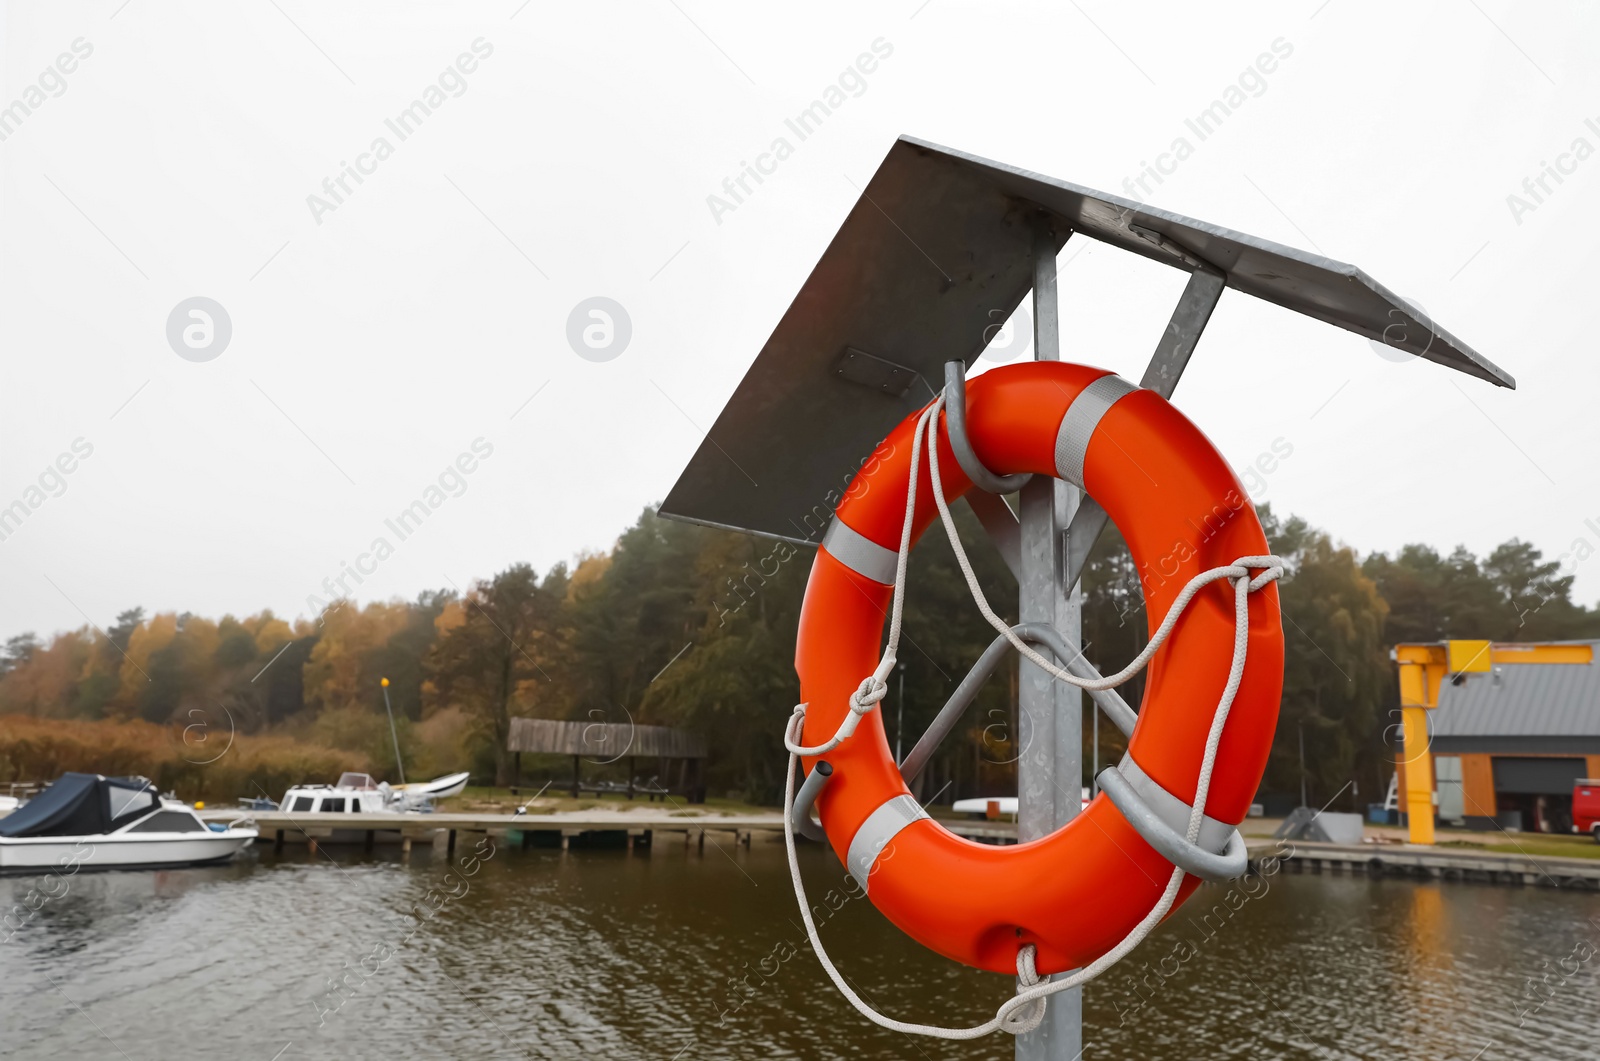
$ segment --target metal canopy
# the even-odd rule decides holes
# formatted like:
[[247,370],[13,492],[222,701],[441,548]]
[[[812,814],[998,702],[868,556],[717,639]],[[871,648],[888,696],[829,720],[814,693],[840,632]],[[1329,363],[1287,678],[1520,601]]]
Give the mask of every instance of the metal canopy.
[[1356,267],[1124,199],[903,136],[898,139],[659,510],[662,516],[815,544],[852,475],[896,422],[935,396],[947,360],[973,361],[1031,288],[1034,233],[1046,227],[1058,250],[1074,232],[1192,273],[1221,272],[1230,287],[1507,388],[1514,380]]

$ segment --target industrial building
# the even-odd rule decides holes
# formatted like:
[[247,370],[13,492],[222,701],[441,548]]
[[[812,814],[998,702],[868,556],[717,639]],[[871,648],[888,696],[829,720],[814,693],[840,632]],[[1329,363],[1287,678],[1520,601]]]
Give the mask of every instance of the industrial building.
[[[1439,823],[1482,829],[1500,828],[1536,832],[1571,832],[1573,783],[1578,779],[1600,777],[1600,661],[1557,663],[1538,666],[1493,666],[1489,674],[1443,681],[1438,693],[1438,707],[1428,712],[1429,744],[1436,786],[1436,804]],[[1399,788],[1404,792],[1403,762]]]

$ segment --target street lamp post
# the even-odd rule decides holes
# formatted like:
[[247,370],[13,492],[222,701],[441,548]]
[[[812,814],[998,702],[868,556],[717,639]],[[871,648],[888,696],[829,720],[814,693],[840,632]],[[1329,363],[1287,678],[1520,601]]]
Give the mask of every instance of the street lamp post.
[[1303,718],[1297,721],[1299,756],[1301,799],[1301,808],[1308,807],[1307,790],[1307,779],[1305,761]]
[[895,759],[897,763],[903,762],[903,722],[904,700],[904,681],[906,666],[905,662],[899,662],[896,667],[898,674],[898,697],[896,731]]

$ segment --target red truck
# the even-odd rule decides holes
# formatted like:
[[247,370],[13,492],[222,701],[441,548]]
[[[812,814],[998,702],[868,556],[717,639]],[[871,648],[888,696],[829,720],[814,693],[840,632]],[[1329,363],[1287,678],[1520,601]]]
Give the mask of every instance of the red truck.
[[1572,807],[1573,827],[1575,832],[1588,832],[1595,838],[1596,842],[1600,842],[1600,779],[1578,779],[1574,784]]

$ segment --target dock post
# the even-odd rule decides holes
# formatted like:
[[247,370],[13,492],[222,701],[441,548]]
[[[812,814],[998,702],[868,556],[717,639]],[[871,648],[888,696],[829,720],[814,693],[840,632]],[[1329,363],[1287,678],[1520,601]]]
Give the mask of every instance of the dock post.
[[284,846],[284,829],[276,830],[273,850],[275,854],[281,854]]
[[369,829],[365,831],[364,844],[364,852],[370,853],[374,850],[375,836],[375,830]]
[[447,856],[453,856],[456,844],[457,832],[455,829],[450,829],[448,832],[446,851]]
[[705,829],[703,827],[699,830],[698,839],[698,853],[703,856],[705,843],[706,833]]
[[[1022,751],[1017,760],[1019,806],[1016,843],[1041,839],[1070,822],[1080,811],[1082,719],[1080,690],[1059,682],[1026,659],[1019,659],[1018,739]],[[1022,622],[1042,622],[1054,627],[1071,650],[1081,644],[1081,594],[1070,562],[1073,554],[1087,554],[1100,530],[1076,519],[1080,506],[1079,490],[1069,482],[1038,476],[1022,487],[1019,497],[1019,617]],[[1015,1061],[1072,1061],[1082,1055],[1082,987],[1048,997],[1043,1024],[1014,1039]],[[1060,361],[1059,311],[1056,273],[1057,243],[1047,220],[1036,220],[1032,250],[1034,338],[1034,358],[1039,361]]]
[[308,852],[313,856],[315,856],[318,850],[318,845],[315,837],[308,836],[307,838],[308,846]]
[[402,862],[409,862],[412,845],[412,838],[409,834],[402,837],[401,850]]

